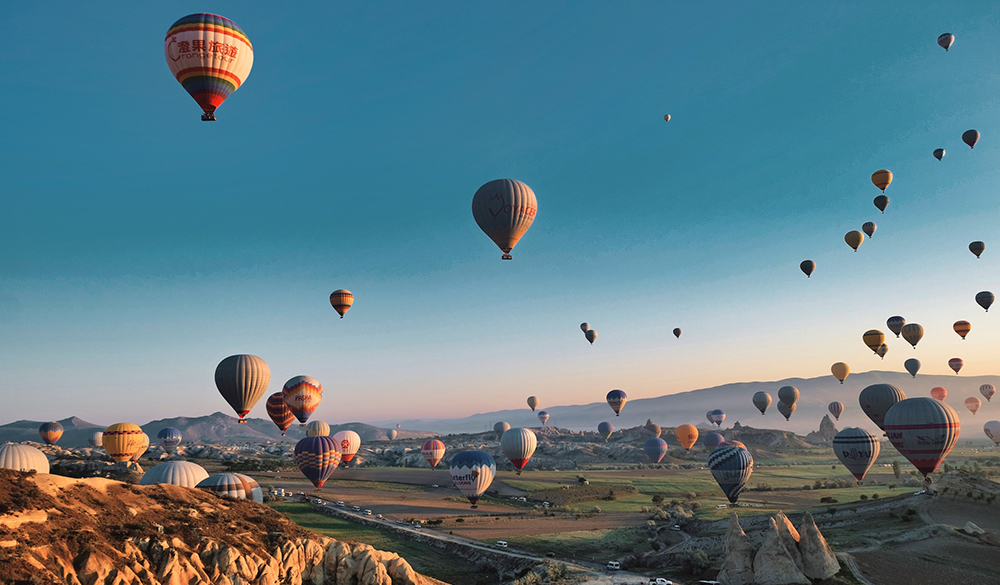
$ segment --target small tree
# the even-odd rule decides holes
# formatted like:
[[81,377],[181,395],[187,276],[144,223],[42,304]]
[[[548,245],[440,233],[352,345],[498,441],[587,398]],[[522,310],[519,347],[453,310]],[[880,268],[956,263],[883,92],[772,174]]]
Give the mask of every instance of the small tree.
[[893,459],[892,463],[892,467],[893,473],[897,481],[900,477],[901,473],[901,467],[898,461]]
[[664,501],[664,496],[660,494],[656,494],[652,496],[652,503],[658,506],[662,504]]

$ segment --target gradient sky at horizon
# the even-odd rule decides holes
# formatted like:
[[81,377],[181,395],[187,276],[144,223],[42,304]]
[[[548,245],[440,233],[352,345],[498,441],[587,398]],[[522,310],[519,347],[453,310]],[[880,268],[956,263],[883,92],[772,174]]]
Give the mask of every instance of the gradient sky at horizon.
[[[828,375],[831,363],[844,360],[855,370],[901,370],[906,357],[919,357],[926,373],[948,373],[948,358],[964,357],[964,374],[997,374],[998,310],[985,314],[973,301],[980,289],[1000,291],[997,187],[1000,6],[987,2],[694,4],[569,2],[378,4],[346,7],[310,2],[279,11],[264,3],[183,1],[169,4],[6,4],[0,11],[3,153],[0,170],[0,385],[5,404],[0,423],[79,416],[99,423],[230,411],[214,387],[213,369],[227,354],[254,353],[270,363],[273,393],[291,376],[309,374],[324,383],[325,397],[314,417],[332,422],[456,416],[520,406],[533,393],[547,405],[593,403],[615,387],[638,399],[733,382]],[[208,124],[164,64],[162,38],[176,18],[205,10],[237,21],[254,44],[255,62],[248,79]],[[507,262],[471,218],[471,195],[486,181],[503,177],[523,180],[539,197],[537,220]],[[915,351],[893,337],[884,362],[863,346],[861,335],[896,313],[925,326],[926,336]],[[870,174],[883,167],[895,172],[886,215],[875,210]],[[326,298],[337,287],[355,292],[355,307],[340,321]],[[842,236],[870,219],[879,230],[853,254]],[[950,328],[958,318],[973,322],[964,343]],[[600,338],[590,347],[577,327],[590,321]],[[973,151],[959,137],[971,127],[983,134]],[[935,45],[943,31],[958,37],[949,53]],[[811,280],[797,266],[808,257],[819,265]],[[978,261],[966,247],[979,238],[988,248]],[[930,153],[939,146],[948,151],[940,163]],[[265,416],[262,399],[250,416]]]

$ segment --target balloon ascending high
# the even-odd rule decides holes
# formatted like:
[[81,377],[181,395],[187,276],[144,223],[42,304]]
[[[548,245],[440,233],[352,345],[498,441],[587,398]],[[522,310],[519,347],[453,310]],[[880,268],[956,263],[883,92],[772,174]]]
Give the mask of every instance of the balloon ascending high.
[[544,427],[551,416],[547,413],[547,411],[542,410],[537,413],[537,417],[542,424]]
[[996,387],[992,384],[984,384],[980,386],[980,393],[987,399],[988,403],[996,392]]
[[103,431],[102,444],[106,452],[117,462],[129,461],[142,445],[144,433],[139,426],[131,423],[117,423],[108,427]]
[[537,397],[533,396],[529,396],[527,399],[527,403],[530,408],[534,412],[536,408],[539,404],[539,401]]
[[956,443],[960,432],[960,423],[958,415],[951,407],[944,403],[930,398],[920,397],[902,400],[891,407],[885,415],[885,430],[894,447],[912,463],[925,477],[937,468]]
[[778,411],[787,421],[797,408],[796,404],[787,404],[784,402],[779,401],[776,407]]
[[56,443],[62,435],[64,431],[63,425],[55,421],[42,424],[39,429],[40,436],[45,443],[50,445]]
[[982,291],[977,294],[975,298],[977,303],[987,312],[988,312],[989,307],[994,303],[995,297],[993,293],[989,291]]
[[972,253],[978,258],[979,258],[985,249],[985,244],[981,241],[974,241],[969,244],[969,248]]
[[878,348],[885,342],[885,334],[881,331],[872,329],[867,331],[863,335],[863,341],[873,352],[877,352]]
[[914,323],[907,323],[901,330],[902,337],[915,348],[924,335],[924,331],[921,325]]
[[530,226],[535,218],[537,207],[536,197],[532,190],[522,182],[508,179],[501,179],[488,182],[478,189],[472,201],[472,210],[475,220],[484,233],[503,251],[502,259],[512,260],[510,252]]
[[627,402],[627,396],[625,392],[618,389],[614,389],[609,392],[606,397],[607,402],[612,409],[618,417],[621,410]]
[[353,304],[354,296],[351,292],[345,289],[339,289],[330,294],[330,302],[333,307],[340,316],[342,320],[347,312]]
[[157,435],[159,444],[163,451],[169,454],[173,454],[182,441],[182,433],[177,429],[170,426],[159,431]]
[[596,330],[592,329],[589,329],[585,334],[586,339],[587,339],[590,344],[593,344],[594,342],[597,338],[597,334]]
[[887,326],[899,339],[902,327],[906,325],[906,322],[904,318],[900,316],[891,316],[887,321]]
[[598,434],[603,437],[606,443],[610,436],[614,431],[614,426],[609,422],[601,422],[598,426]]
[[995,421],[988,421],[984,426],[984,432],[990,439],[994,441],[996,445],[1000,445],[1000,421],[993,420]]
[[779,401],[789,406],[795,405],[800,395],[799,390],[793,386],[784,386],[779,389],[777,394]]
[[493,428],[496,436],[497,440],[500,440],[505,432],[511,428],[511,425],[506,422],[502,421],[495,423]]
[[754,406],[764,415],[772,400],[771,396],[765,392],[759,391],[753,395],[752,400]]
[[836,401],[829,403],[828,408],[829,412],[835,416],[836,420],[840,421],[839,420],[839,416],[843,413],[844,407],[843,403]]
[[935,387],[931,389],[930,394],[934,399],[941,401],[945,400],[948,392],[946,388],[942,387]]
[[884,359],[884,356],[887,354],[888,350],[888,345],[884,342],[876,351],[875,353],[882,359]]
[[858,481],[862,481],[864,477],[880,454],[880,443],[877,437],[866,430],[854,427],[850,427],[838,433],[834,438],[832,442],[835,453],[840,462],[847,468]]
[[322,488],[325,482],[337,468],[342,459],[342,455],[338,448],[337,441],[328,436],[306,437],[297,443],[294,449],[294,459],[304,476],[311,481],[316,488]]
[[874,198],[873,203],[883,214],[889,203],[889,198],[885,195],[879,195]]
[[469,500],[473,508],[477,507],[476,503],[492,482],[496,474],[496,465],[494,459],[486,451],[476,450],[458,452],[452,459],[449,471],[454,484]]
[[270,370],[265,361],[257,356],[245,354],[240,354],[227,357],[218,364],[215,374],[215,380],[218,390],[224,398],[236,412],[240,419],[239,423],[247,423],[243,419],[249,412],[266,390],[270,380]]
[[329,424],[323,421],[311,421],[306,428],[307,437],[326,436],[330,436],[331,430]]
[[847,377],[850,373],[850,368],[847,363],[841,362],[836,362],[831,367],[831,371],[835,378],[839,380],[842,385]]
[[671,118],[672,117],[668,114],[664,114],[663,118],[665,122],[669,122]]
[[425,459],[432,469],[440,462],[444,455],[446,450],[446,446],[442,441],[435,439],[430,439],[423,443],[421,450],[421,454]]
[[726,413],[720,409],[716,409],[708,412],[708,417],[710,422],[715,424],[720,427],[724,421],[726,417]]
[[964,403],[967,408],[974,416],[981,406],[981,399],[974,397],[970,397],[965,399]]
[[904,367],[908,373],[910,373],[914,379],[919,370],[921,366],[920,361],[915,358],[909,358],[904,363]]
[[678,426],[675,430],[675,435],[682,447],[686,450],[690,450],[692,446],[696,443],[699,435],[699,431],[694,425],[688,424]]
[[971,129],[964,132],[962,136],[963,142],[967,144],[970,148],[974,148],[980,137],[980,134],[977,130]]
[[800,270],[809,278],[814,271],[816,267],[815,261],[809,260],[805,260],[800,263]]
[[946,153],[945,149],[938,148],[933,151],[933,155],[937,160],[941,161],[943,157],[944,157]]
[[305,426],[305,423],[321,402],[323,389],[319,381],[309,376],[299,376],[289,379],[284,385],[282,390],[286,404],[300,422],[300,426]]
[[589,323],[585,322],[581,323],[580,327],[583,332],[586,333],[590,328]]
[[361,438],[355,431],[349,430],[342,430],[333,435],[333,439],[337,450],[341,453],[343,462],[348,463],[353,460],[360,447],[361,442]]
[[845,234],[844,238],[846,243],[856,252],[859,247],[864,241],[864,235],[861,231],[853,230]]
[[215,110],[247,79],[253,64],[253,48],[245,33],[233,21],[215,14],[199,13],[186,16],[176,21],[168,30],[165,40],[165,56],[170,71],[203,110],[202,121],[215,121]]
[[266,404],[266,410],[269,417],[282,432],[283,437],[287,430],[295,420],[295,416],[285,402],[284,396],[284,392],[276,392],[268,397]]
[[891,184],[893,177],[891,171],[883,169],[874,172],[871,177],[872,183],[883,192]]
[[954,331],[964,340],[969,332],[971,331],[971,324],[967,321],[961,320],[955,322],[953,326]]
[[950,33],[944,33],[939,36],[937,40],[938,45],[945,49],[947,51],[953,43],[955,39],[954,35]]
[[713,450],[708,459],[708,466],[713,476],[728,499],[730,503],[735,504],[750,478],[753,470],[753,458],[749,451],[743,447],[732,445],[721,445]]
[[863,223],[862,230],[868,237],[872,237],[877,228],[876,224],[870,221]]
[[965,362],[960,358],[951,358],[948,362],[949,367],[954,370],[957,375],[963,366]]
[[859,396],[859,402],[860,406],[865,413],[880,429],[884,430],[884,417],[889,408],[898,402],[907,398],[904,392],[898,388],[889,384],[874,384],[863,389]]
[[503,434],[500,441],[501,445],[501,449],[506,457],[510,460],[519,476],[535,451],[537,446],[537,439],[535,435],[531,430],[522,428],[512,428]]
[[659,463],[668,452],[668,445],[663,439],[654,437],[646,440],[643,446],[644,451],[652,463]]
[[673,334],[674,334],[676,338],[679,338],[681,336],[682,332],[681,328],[674,328],[673,330]]
[[724,442],[724,437],[719,433],[712,432],[714,433],[708,433],[704,436],[703,443],[709,450],[713,449],[723,442]]

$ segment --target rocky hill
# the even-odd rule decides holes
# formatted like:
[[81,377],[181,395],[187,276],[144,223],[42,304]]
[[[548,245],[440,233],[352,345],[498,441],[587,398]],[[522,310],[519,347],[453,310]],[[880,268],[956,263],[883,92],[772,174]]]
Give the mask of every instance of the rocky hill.
[[307,532],[270,508],[252,502],[223,499],[209,492],[166,485],[138,486],[100,478],[77,480],[46,474],[29,474],[0,469],[0,584],[45,583],[130,585],[189,584],[231,584],[276,585],[280,583],[375,585],[433,585],[441,582],[415,573],[406,561],[394,553],[378,551],[368,545],[340,542]]
[[[82,447],[88,445],[88,438],[96,431],[102,431],[107,425],[100,425],[86,421],[77,417],[71,417],[58,421],[64,428],[64,434],[58,443],[70,446],[77,446]],[[7,441],[13,442],[40,441],[39,429],[40,425],[47,421],[38,421],[20,420],[0,426],[0,444]]]

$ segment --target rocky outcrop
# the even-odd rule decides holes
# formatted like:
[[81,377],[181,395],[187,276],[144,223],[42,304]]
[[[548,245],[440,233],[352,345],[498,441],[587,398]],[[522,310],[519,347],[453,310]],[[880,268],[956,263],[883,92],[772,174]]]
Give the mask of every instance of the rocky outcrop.
[[803,565],[803,574],[810,579],[817,580],[823,580],[831,578],[840,571],[840,565],[835,555],[816,525],[812,514],[806,513],[803,519],[802,527],[800,532],[799,549],[801,553]]
[[780,510],[773,518],[782,542],[800,572],[803,568],[802,556],[799,550],[800,535],[791,522]]
[[725,554],[723,566],[718,576],[717,580],[724,585],[750,585],[754,583],[754,571],[753,566],[755,550],[746,534],[739,523],[737,514],[731,511],[730,518],[730,524],[725,539]]
[[777,523],[772,518],[769,527],[765,529],[764,542],[755,557],[753,566],[756,585],[811,585],[809,581],[797,566],[793,558],[790,554],[780,533]]
[[814,445],[821,445],[823,446],[832,445],[832,441],[838,432],[837,428],[829,415],[825,415],[821,421],[818,431],[814,431],[805,436],[804,440],[808,443]]
[[832,577],[840,571],[840,564],[810,514],[805,514],[801,528],[797,530],[783,513],[779,513],[768,520],[762,532],[763,542],[760,548],[755,552],[750,538],[745,534],[736,514],[731,512],[730,524],[725,540],[725,558],[717,580],[726,585],[809,585],[810,580],[823,581]]

